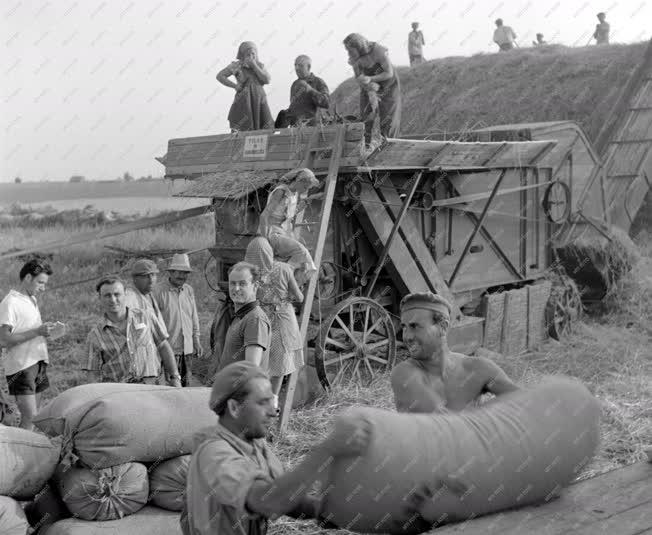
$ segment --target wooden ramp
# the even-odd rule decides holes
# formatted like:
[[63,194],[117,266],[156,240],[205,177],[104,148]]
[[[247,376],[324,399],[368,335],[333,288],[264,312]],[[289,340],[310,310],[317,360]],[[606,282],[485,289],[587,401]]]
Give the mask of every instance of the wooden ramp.
[[652,535],[652,463],[638,463],[615,470],[575,484],[564,490],[561,497],[545,505],[528,507],[487,516],[433,530],[433,535],[463,534],[468,535],[620,535]]

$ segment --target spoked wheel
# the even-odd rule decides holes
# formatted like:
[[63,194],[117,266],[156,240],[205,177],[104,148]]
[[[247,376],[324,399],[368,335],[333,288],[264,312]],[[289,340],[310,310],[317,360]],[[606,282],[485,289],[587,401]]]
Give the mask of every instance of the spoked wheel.
[[561,274],[553,284],[550,296],[545,309],[545,317],[548,333],[554,339],[559,340],[566,335],[572,330],[573,324],[577,322],[581,316],[583,308],[580,294],[574,282],[566,274]]
[[335,385],[352,381],[361,384],[368,384],[380,374],[389,370],[393,366],[396,353],[396,336],[394,326],[388,311],[372,299],[361,297],[352,297],[337,304],[322,325],[315,346],[315,367],[322,385],[327,389]]

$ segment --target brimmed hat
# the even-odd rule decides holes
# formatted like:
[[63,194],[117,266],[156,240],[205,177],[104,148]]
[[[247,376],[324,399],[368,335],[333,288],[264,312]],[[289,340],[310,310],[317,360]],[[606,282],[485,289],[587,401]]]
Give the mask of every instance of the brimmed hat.
[[440,313],[450,319],[451,309],[451,305],[447,300],[440,296],[431,292],[419,292],[406,295],[401,301],[400,306],[401,313],[408,310],[415,309],[425,309]]
[[132,265],[131,275],[145,275],[159,273],[156,263],[148,259],[139,259]]
[[219,412],[228,399],[250,380],[254,378],[268,378],[267,373],[261,368],[249,361],[240,361],[226,366],[215,375],[210,397],[209,402],[209,408],[215,412]]
[[189,258],[187,254],[175,254],[172,258],[168,267],[167,266],[167,271],[180,271],[193,272],[193,270],[190,266],[189,262]]

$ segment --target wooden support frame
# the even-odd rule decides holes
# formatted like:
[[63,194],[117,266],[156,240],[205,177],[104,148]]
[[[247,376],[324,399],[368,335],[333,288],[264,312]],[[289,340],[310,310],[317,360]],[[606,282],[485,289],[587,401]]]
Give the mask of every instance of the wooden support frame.
[[[325,195],[323,201],[318,235],[313,258],[315,265],[319,268],[328,231],[331,211],[335,194],[340,165],[342,150],[345,138],[345,125],[340,125],[335,135],[325,186]],[[310,279],[300,317],[300,338],[305,341],[318,279],[318,273]],[[284,433],[288,424],[299,372],[295,371],[290,376],[278,424],[279,433]]]

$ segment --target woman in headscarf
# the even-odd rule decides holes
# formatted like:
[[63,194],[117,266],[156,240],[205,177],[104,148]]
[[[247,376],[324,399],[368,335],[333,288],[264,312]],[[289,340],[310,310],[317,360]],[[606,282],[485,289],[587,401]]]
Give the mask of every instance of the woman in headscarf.
[[269,353],[269,374],[274,395],[278,397],[282,384],[283,378],[297,370],[303,366],[303,343],[292,302],[302,302],[304,297],[294,277],[294,270],[289,264],[274,260],[274,252],[268,240],[263,237],[256,237],[251,240],[246,250],[245,261],[257,266],[260,271],[261,277],[257,296],[260,304],[271,322],[272,338]]
[[276,257],[284,259],[297,271],[297,278],[302,286],[318,271],[310,253],[305,246],[296,239],[294,232],[294,220],[297,214],[303,209],[304,197],[311,188],[318,186],[319,182],[312,171],[306,168],[299,168],[290,171],[281,177],[281,183],[270,192],[265,209],[260,215],[258,233],[268,239],[273,248]]
[[[232,132],[273,128],[274,124],[263,87],[270,82],[270,77],[263,64],[259,61],[256,45],[252,42],[247,41],[240,44],[237,55],[237,59],[219,72],[216,77],[219,82],[228,87],[235,89],[236,93],[234,101],[229,112],[228,118]],[[231,75],[235,78],[235,82],[230,80]]]
[[[379,115],[380,121],[379,127],[382,137],[398,137],[400,133],[401,99],[399,78],[389,59],[387,49],[378,43],[369,41],[360,34],[353,33],[347,36],[343,42],[349,57],[349,63],[353,68],[356,80],[360,86],[360,114],[365,126],[365,141],[368,146],[371,141],[372,131],[376,116]],[[376,95],[378,99],[377,114],[374,103]]]

